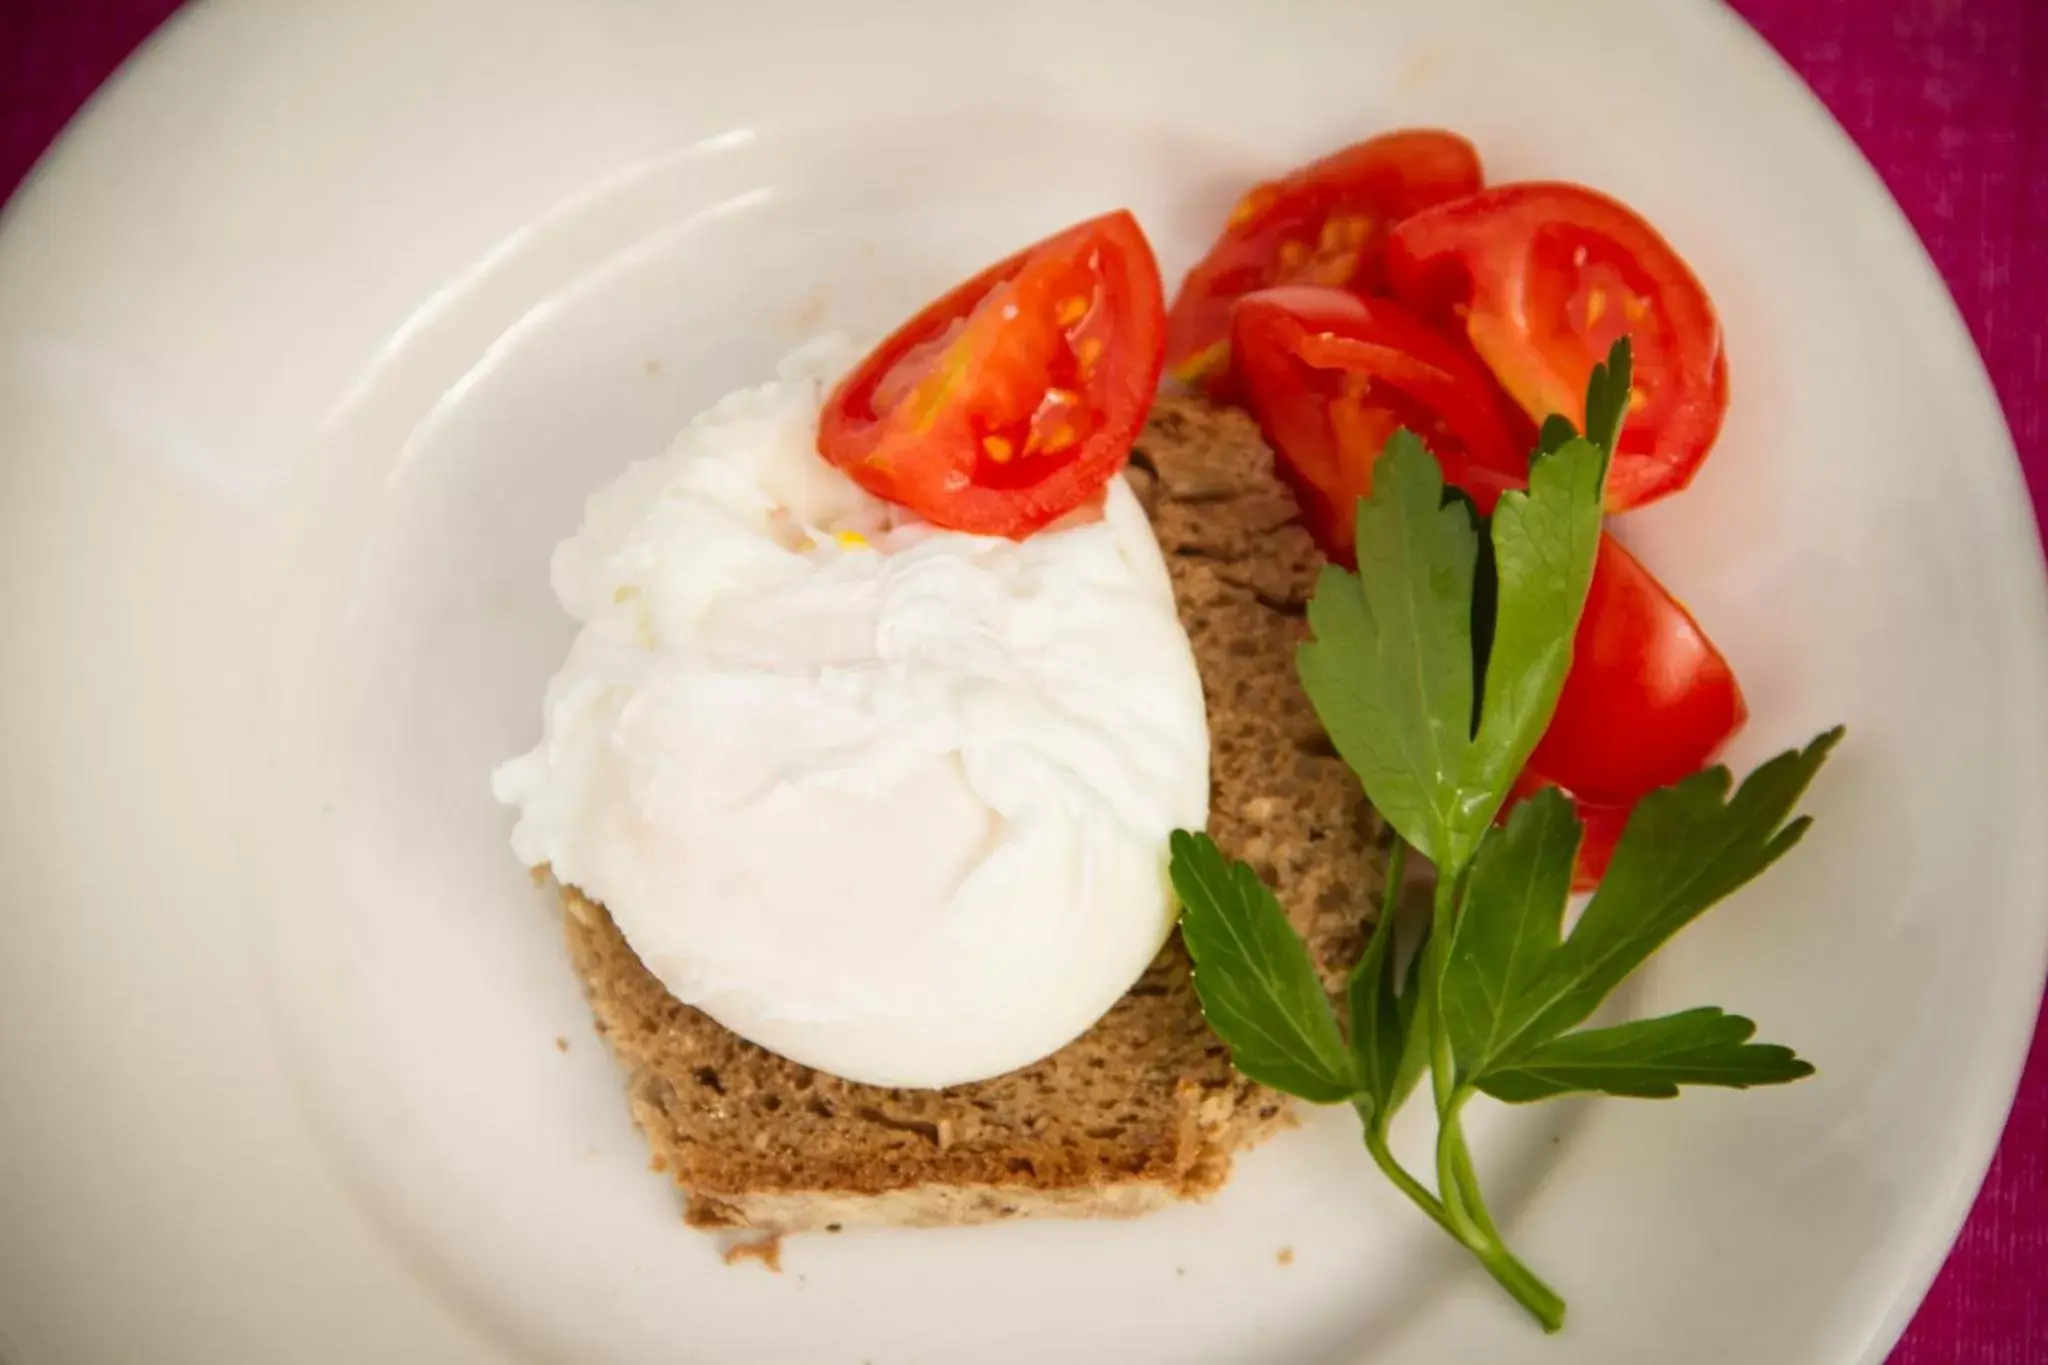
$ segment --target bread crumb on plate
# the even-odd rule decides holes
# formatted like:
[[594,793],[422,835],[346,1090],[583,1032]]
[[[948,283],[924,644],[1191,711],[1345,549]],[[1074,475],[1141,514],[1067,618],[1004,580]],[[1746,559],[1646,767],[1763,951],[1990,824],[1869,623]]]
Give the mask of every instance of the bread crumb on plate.
[[781,1260],[782,1234],[775,1233],[763,1238],[748,1240],[737,1240],[725,1248],[722,1254],[725,1265],[734,1266],[745,1260],[758,1260],[770,1271],[779,1274],[782,1269]]

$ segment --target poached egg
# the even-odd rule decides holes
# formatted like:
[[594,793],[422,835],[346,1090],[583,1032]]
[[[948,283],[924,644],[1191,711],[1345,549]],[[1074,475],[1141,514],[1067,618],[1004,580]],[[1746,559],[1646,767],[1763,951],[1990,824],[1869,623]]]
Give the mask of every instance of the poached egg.
[[581,528],[552,557],[553,592],[581,630],[546,692],[541,743],[495,772],[496,796],[518,809],[514,853],[605,905],[636,954],[672,994],[754,1043],[825,1072],[878,1086],[937,1087],[1003,1074],[1048,1055],[1099,1020],[1157,954],[1174,920],[1166,838],[1208,819],[1208,741],[1200,681],[1150,524],[1122,479],[1111,479],[1099,516],[1015,541],[942,530],[868,494],[815,452],[816,419],[832,382],[857,356],[830,339],[787,358],[776,382],[731,394],[688,425],[665,455],[636,465],[588,501]]

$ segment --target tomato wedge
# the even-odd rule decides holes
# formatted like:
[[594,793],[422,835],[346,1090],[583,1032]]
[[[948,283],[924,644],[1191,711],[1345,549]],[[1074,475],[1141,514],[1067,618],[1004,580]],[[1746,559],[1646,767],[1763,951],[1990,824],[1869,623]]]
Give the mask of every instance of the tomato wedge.
[[1119,211],[1073,226],[998,263],[941,296],[885,340],[835,388],[819,420],[818,451],[869,492],[908,508],[939,526],[1018,539],[1094,499],[1126,460],[1153,398],[1162,366],[1164,313],[1161,281],[1151,248],[1131,214]]
[[1694,620],[1639,561],[1610,536],[1602,536],[1586,605],[1575,637],[1573,661],[1550,724],[1528,763],[1530,770],[1587,802],[1622,806],[1706,767],[1747,719],[1746,703],[1730,666]]
[[1334,287],[1286,286],[1247,295],[1236,307],[1231,339],[1249,406],[1303,505],[1305,524],[1328,555],[1353,564],[1354,502],[1371,491],[1371,471],[1389,436],[1403,425],[1419,435],[1439,459],[1447,481],[1472,493],[1485,512],[1503,490],[1525,480],[1529,442],[1481,366],[1461,348],[1388,299],[1366,299]]
[[1233,303],[1245,293],[1280,284],[1312,284],[1384,293],[1383,243],[1389,226],[1420,209],[1475,192],[1482,183],[1479,157],[1470,143],[1455,134],[1436,130],[1396,131],[1353,145],[1252,189],[1237,203],[1221,236],[1183,280],[1167,320],[1167,364],[1173,376],[1189,384],[1206,383],[1214,395],[1224,389],[1228,372],[1230,315]]
[[1675,492],[1690,482],[1721,428],[1729,386],[1718,317],[1700,281],[1656,231],[1623,204],[1589,189],[1559,182],[1502,185],[1418,213],[1394,227],[1387,242],[1387,266],[1395,295],[1425,315],[1461,326],[1494,375],[1534,421],[1559,412],[1583,426],[1586,385],[1593,366],[1623,333],[1631,335],[1636,389],[1608,478],[1607,510],[1624,511]]
[[1575,638],[1573,660],[1553,719],[1505,802],[1501,819],[1513,805],[1545,787],[1559,787],[1571,798],[1584,829],[1574,873],[1574,889],[1589,890],[1602,878],[1631,812],[1642,797],[1705,768],[1746,721],[1746,702],[1726,661],[1687,612],[1619,542],[1603,534],[1583,616]]

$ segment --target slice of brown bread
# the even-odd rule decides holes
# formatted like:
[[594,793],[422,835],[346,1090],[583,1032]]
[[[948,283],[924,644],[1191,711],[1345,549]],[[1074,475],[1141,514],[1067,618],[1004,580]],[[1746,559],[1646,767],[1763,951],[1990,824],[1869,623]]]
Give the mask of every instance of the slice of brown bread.
[[[1219,1188],[1235,1152],[1290,1122],[1285,1098],[1238,1075],[1203,1019],[1177,934],[1133,988],[1088,1032],[1045,1060],[998,1078],[936,1091],[886,1089],[843,1081],[766,1052],[673,998],[641,964],[602,907],[564,888],[568,946],[595,1010],[597,1027],[629,1074],[630,1108],[652,1147],[652,1163],[684,1188],[689,1223],[784,1232],[867,1223],[935,1226],[1039,1215],[1128,1216]],[[1212,832],[1225,851],[1252,863],[1308,938],[1333,986],[1357,951],[1363,926],[1382,889],[1377,823],[1347,767],[1335,756],[1296,681],[1292,652],[1305,631],[1304,604],[1322,564],[1254,426],[1239,413],[1169,398],[1158,403],[1127,474],[1154,522],[1206,689],[1212,745]]]

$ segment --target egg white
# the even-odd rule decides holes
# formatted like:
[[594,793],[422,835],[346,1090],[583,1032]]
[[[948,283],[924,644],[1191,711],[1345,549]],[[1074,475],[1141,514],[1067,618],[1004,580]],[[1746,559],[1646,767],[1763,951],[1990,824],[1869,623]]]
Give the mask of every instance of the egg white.
[[1169,831],[1207,822],[1208,742],[1199,678],[1150,525],[1125,484],[1113,479],[1100,519],[1015,541],[938,530],[865,493],[814,452],[821,398],[852,355],[842,342],[823,342],[786,360],[779,381],[730,395],[687,427],[664,456],[639,464],[590,499],[581,530],[553,558],[554,591],[582,629],[547,692],[540,745],[495,774],[499,798],[519,808],[514,852],[605,904],[638,955],[672,993],[757,1044],[834,1075],[880,1085],[936,1087],[999,1075],[1046,1056],[1096,1022],[1156,955],[1174,920],[1165,846]]

